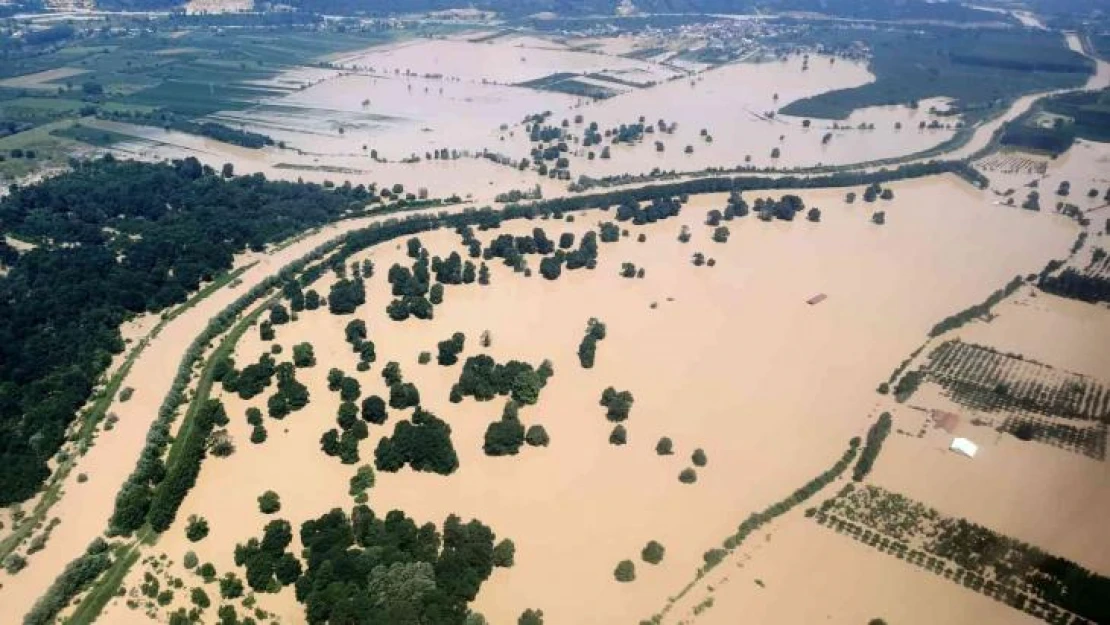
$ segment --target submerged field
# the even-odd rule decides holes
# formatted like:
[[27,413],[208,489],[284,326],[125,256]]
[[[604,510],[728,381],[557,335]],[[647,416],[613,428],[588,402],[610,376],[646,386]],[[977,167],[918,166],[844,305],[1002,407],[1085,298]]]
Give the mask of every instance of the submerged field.
[[[895,200],[845,205],[843,189],[801,193],[806,205],[821,207],[821,221],[762,222],[751,216],[725,223],[732,232],[727,243],[713,243],[705,212],[723,207],[727,195],[693,196],[679,217],[630,229],[619,243],[601,243],[596,270],[566,271],[554,282],[513,272],[493,258],[490,286],[448,287],[432,321],[391,321],[386,315],[389,265],[410,262],[403,245],[382,245],[352,259],[373,261],[376,275],[367,281],[367,302],[352,315],[334,316],[324,309],[300,312],[298,321],[276,327],[274,342],[263,342],[253,327],[239,343],[234,356],[241,367],[281,344],[280,363],[299,342],[312,343],[317,364],[296,374],[309,389],[311,404],[279,421],[266,418],[267,441],[252,445],[245,409],[266,404],[223,393],[236,452],[228,458],[208,458],[198,483],[156,549],[177,563],[189,549],[222,573],[235,570],[231,552],[270,520],[258,512],[257,496],[271,488],[281,496],[281,517],[296,526],[335,507],[351,507],[347,484],[358,464],[373,463],[375,445],[408,411],[391,410],[385,426],[372,425],[353,466],[321,453],[320,436],[334,425],[339,396],[327,389],[327,371],[334,366],[360,381],[362,396],[388,394],[379,374],[386,361],[399,362],[405,380],[417,384],[424,407],[449,422],[460,467],[453,475],[378,472],[368,500],[378,514],[397,508],[419,521],[439,522],[450,513],[481,520],[516,544],[515,567],[496,570],[473,606],[495,622],[510,622],[526,608],[540,608],[552,622],[610,623],[648,617],[691,580],[705,550],[720,544],[740,520],[826,469],[874,416],[874,385],[946,313],[978,299],[1013,275],[1035,271],[1054,250],[1066,249],[1074,229],[1061,219],[990,205],[986,196],[951,177],[892,184]],[[522,408],[521,421],[545,426],[551,441],[548,447],[524,447],[517,457],[488,457],[482,453],[483,431],[500,413],[503,402],[447,401],[463,359],[484,352],[498,360],[553,361],[555,373],[535,405]],[[552,239],[567,231],[579,237],[613,215],[591,210],[570,223],[554,220],[506,223],[503,229],[476,233],[484,245],[491,236],[543,228]],[[607,385],[635,394],[624,447],[608,443],[611,428],[597,399]],[[378,358],[368,372],[355,372],[358,359],[344,339],[344,328],[353,318],[365,321]],[[593,369],[581,369],[575,351],[590,316],[609,326]],[[467,337],[458,365],[418,364],[416,357],[458,331]],[[303,612],[288,588],[275,596],[258,594],[259,606],[295,623]],[[443,257],[462,248],[457,234],[444,230],[419,236],[429,253]],[[695,447],[704,449],[709,461],[690,486],[676,479]],[[209,536],[195,545],[184,538],[186,521],[193,513],[208,519]],[[663,543],[667,555],[658,567],[640,562],[639,551],[649,539]],[[636,561],[637,580],[626,585],[613,581],[613,567],[625,557]],[[103,617],[115,623],[141,619],[120,597]],[[674,440],[674,456],[658,456],[653,448],[662,435]],[[646,271],[642,280],[617,275],[626,261]],[[714,267],[690,264],[694,251],[714,259]],[[135,567],[124,586],[134,589],[146,568]],[[869,221],[874,209],[887,211],[883,227]],[[313,287],[325,294],[335,277],[328,276]],[[821,304],[805,304],[816,292],[829,295]],[[677,241],[683,226],[693,235],[688,244]],[[491,344],[483,349],[477,339],[488,330]],[[191,584],[196,576],[170,567]]]

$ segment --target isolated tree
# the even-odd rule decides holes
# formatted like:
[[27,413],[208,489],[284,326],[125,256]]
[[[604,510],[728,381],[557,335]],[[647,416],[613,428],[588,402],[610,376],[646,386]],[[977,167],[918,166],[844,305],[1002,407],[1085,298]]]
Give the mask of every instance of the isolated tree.
[[715,228],[712,236],[712,241],[719,243],[726,243],[731,233],[730,232],[727,226],[720,226]]
[[816,207],[813,207],[808,210],[807,215],[807,220],[814,222],[819,222],[821,217],[821,213],[820,209]]
[[636,577],[635,572],[635,567],[632,561],[627,559],[620,562],[614,570],[614,577],[619,582],[626,583],[634,581]]
[[272,490],[268,490],[258,497],[259,510],[264,514],[272,514],[278,512],[281,508],[280,498],[278,494]]
[[692,468],[685,468],[679,475],[679,481],[685,484],[691,484],[697,481],[697,476],[696,471]]
[[316,363],[313,347],[310,343],[305,342],[293,346],[293,362],[296,367],[302,368],[313,367]]
[[549,443],[549,437],[545,429],[542,425],[537,424],[529,427],[526,432],[525,437],[525,441],[532,446],[547,446]]
[[693,452],[692,457],[692,461],[694,465],[698,467],[702,467],[706,466],[707,458],[705,453],[700,447]]
[[871,220],[874,224],[881,225],[885,224],[885,211],[876,211],[872,216]]
[[646,544],[641,553],[642,559],[646,562],[655,565],[659,564],[663,560],[665,553],[665,549],[663,545],[655,540],[651,540]]
[[620,424],[617,424],[612,431],[609,437],[609,441],[611,445],[621,446],[627,444],[627,432],[624,426]]
[[197,542],[205,538],[209,532],[209,526],[207,520],[196,515],[191,515],[188,519],[186,527],[186,537],[192,542]]
[[673,444],[670,438],[666,437],[661,437],[657,443],[655,450],[658,455],[673,455]]
[[543,625],[544,622],[543,617],[543,611],[541,610],[526,609],[518,619],[517,625]]

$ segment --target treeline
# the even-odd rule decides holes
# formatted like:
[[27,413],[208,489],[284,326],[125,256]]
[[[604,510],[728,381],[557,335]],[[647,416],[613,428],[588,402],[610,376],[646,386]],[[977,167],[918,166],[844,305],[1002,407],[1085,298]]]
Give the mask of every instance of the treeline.
[[856,437],[849,440],[849,447],[833,466],[796,490],[786,498],[773,504],[762,511],[753,513],[739,525],[737,533],[724,541],[724,548],[731,551],[741,544],[750,534],[779,516],[783,515],[812,496],[839,477],[848,467],[856,456],[860,442],[860,438]]
[[125,349],[118,328],[130,315],[162,309],[183,301],[204,282],[231,268],[234,253],[257,248],[335,219],[368,198],[367,189],[345,187],[329,191],[317,185],[267,181],[261,175],[225,180],[192,158],[169,165],[123,162],[107,158],[75,165],[74,171],[19,189],[0,200],[0,222],[4,231],[35,242],[37,247],[18,256],[0,280],[0,506],[31,497],[48,475],[47,461],[62,445],[65,431],[115,354]]
[[1110,280],[1100,276],[1085,274],[1070,267],[1055,276],[1047,275],[1040,277],[1038,285],[1042,290],[1055,295],[1091,303],[1100,302],[1110,302]]
[[984,302],[974,305],[950,316],[935,325],[929,332],[929,337],[936,337],[948,331],[958,328],[975,319],[988,314],[993,306],[1000,302],[1014,292],[1025,282],[1021,276],[1016,276],[1002,288],[993,292]]
[[[266,135],[254,132],[233,128],[223,124],[209,121],[197,122],[175,115],[171,112],[159,112],[147,114],[133,114],[123,118],[129,122],[149,126],[153,126],[199,136],[207,137],[212,139],[246,148],[257,149],[274,144],[273,139]],[[122,117],[119,113],[114,114],[101,112],[99,117],[116,118]]]
[[875,423],[869,428],[863,449],[853,471],[853,477],[854,481],[860,481],[869,474],[886,438],[891,430],[892,418],[888,412],[883,412]]

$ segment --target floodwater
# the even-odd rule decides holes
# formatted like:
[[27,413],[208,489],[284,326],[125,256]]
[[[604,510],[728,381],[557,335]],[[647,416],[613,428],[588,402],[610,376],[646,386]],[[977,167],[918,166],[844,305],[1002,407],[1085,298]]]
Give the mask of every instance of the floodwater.
[[[307,82],[292,76],[274,79],[283,84],[304,84],[304,89],[266,100],[252,109],[218,113],[214,119],[269,135],[293,148],[316,155],[365,157],[374,149],[382,159],[399,160],[442,148],[500,153],[517,161],[528,156],[532,147],[522,120],[530,114],[551,111],[550,124],[583,115],[583,122],[567,129],[580,139],[588,123],[597,122],[602,130],[635,123],[642,117],[650,125],[662,120],[675,125],[675,132],[649,134],[637,145],[612,145],[612,159],[588,159],[589,150],[570,141],[571,177],[650,173],[653,169],[691,171],[712,167],[796,167],[864,162],[919,152],[951,138],[959,118],[935,116],[929,109],[946,107],[942,98],[923,102],[917,110],[904,106],[873,107],[857,111],[844,121],[812,120],[770,115],[790,102],[832,90],[860,86],[875,79],[863,64],[814,55],[806,67],[802,56],[766,63],[736,63],[688,75],[665,66],[612,55],[539,47],[543,39],[480,43],[446,40],[419,40],[374,48],[334,61],[349,72],[319,76]],[[603,101],[510,85],[560,72],[597,72],[632,84],[660,83],[646,88],[612,86],[623,93]],[[943,127],[923,130],[918,126],[936,121]],[[663,152],[656,150],[656,140],[665,143]]]
[[[256,496],[271,488],[282,496],[280,514],[296,526],[336,506],[351,507],[346,485],[355,468],[321,454],[318,438],[333,425],[339,396],[326,390],[326,372],[334,365],[360,380],[364,394],[385,392],[379,368],[392,359],[420,389],[424,406],[449,422],[462,467],[450,477],[410,472],[379,475],[369,502],[380,513],[396,508],[420,521],[440,522],[450,513],[480,519],[517,544],[516,566],[495,572],[473,606],[495,623],[510,623],[526,608],[540,608],[553,623],[616,623],[646,619],[691,580],[705,550],[719,545],[750,512],[766,507],[832,465],[852,436],[863,434],[876,408],[875,387],[939,319],[984,297],[1015,274],[1035,271],[1070,245],[1075,226],[1061,218],[991,205],[989,195],[948,176],[895,184],[891,202],[844,204],[844,189],[803,191],[805,201],[822,209],[822,222],[763,223],[750,217],[728,223],[733,235],[725,245],[711,242],[704,211],[724,207],[724,195],[695,196],[679,218],[639,228],[617,244],[602,244],[597,270],[567,272],[557,281],[522,277],[494,261],[492,286],[449,287],[433,321],[389,322],[383,311],[389,299],[385,275],[391,263],[405,260],[403,249],[387,244],[364,253],[378,268],[368,287],[368,303],[353,316],[366,321],[379,358],[372,371],[359,374],[342,329],[350,319],[315,310],[276,331],[285,359],[301,340],[313,343],[319,364],[297,375],[312,391],[311,405],[279,422],[268,419],[269,440],[260,446],[249,444],[244,401],[225,398],[238,451],[230,459],[208,459],[176,522],[156,547],[177,562],[188,548],[223,572],[231,570],[234,545],[259,534],[267,519],[257,511]],[[555,373],[536,406],[521,410],[525,424],[543,423],[553,440],[548,448],[523,448],[518,457],[490,458],[480,452],[484,427],[500,415],[502,402],[450,404],[446,397],[462,366],[417,365],[416,356],[459,330],[468,338],[462,358],[486,350],[498,360],[554,361]],[[603,388],[631,389],[636,400],[628,423],[629,445],[608,445],[609,424],[597,402]],[[637,559],[643,545],[652,538],[666,545],[666,558],[658,568],[639,562],[635,583],[617,584],[611,574],[618,560]],[[581,370],[574,352],[592,315],[609,325],[593,370]],[[607,215],[591,211],[571,223],[553,221],[509,222],[503,232],[526,232],[539,225],[554,239],[564,231],[581,233]],[[258,600],[288,623],[304,619],[289,590]],[[676,476],[699,446],[710,459],[695,485],[680,484]],[[444,256],[459,247],[456,234],[439,230],[420,237],[433,254]],[[207,517],[212,533],[195,546],[184,539],[184,520],[192,513]],[[237,360],[246,364],[267,349],[252,330],[239,345]],[[900,600],[897,593],[883,599],[860,594],[850,614]],[[139,618],[116,599],[104,617],[115,623]],[[616,274],[623,261],[645,268],[645,279],[627,281]],[[653,448],[661,435],[674,439],[676,455],[659,458]],[[372,452],[386,425],[361,444],[362,462],[372,462]],[[716,267],[694,267],[688,260],[696,250],[716,259]],[[886,209],[887,225],[877,227],[868,220],[875,209]],[[684,245],[676,238],[682,224],[690,227],[694,240]],[[915,585],[891,589],[924,602]],[[968,598],[968,614],[994,614]],[[493,346],[482,351],[476,340],[487,329]],[[829,298],[817,306],[804,302],[818,292]],[[137,567],[125,584],[132,588],[143,573]],[[965,603],[962,593],[951,596],[954,611]],[[739,605],[716,616],[745,614]],[[316,286],[325,293],[330,277]]]

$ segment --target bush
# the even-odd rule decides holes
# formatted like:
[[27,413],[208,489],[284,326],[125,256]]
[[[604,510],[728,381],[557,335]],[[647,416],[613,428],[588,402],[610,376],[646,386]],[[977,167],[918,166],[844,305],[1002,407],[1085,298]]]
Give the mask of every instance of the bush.
[[634,563],[630,560],[627,559],[620,562],[614,570],[614,577],[619,582],[626,583],[634,581],[636,577]]
[[641,553],[642,559],[646,562],[655,565],[659,564],[663,560],[665,553],[665,549],[663,545],[655,540],[651,540],[646,544]]
[[666,437],[661,437],[657,443],[655,450],[658,455],[673,455],[673,444],[670,438]]
[[196,515],[190,515],[186,528],[186,537],[192,542],[197,542],[205,538],[209,532],[209,526],[207,520]]
[[707,462],[707,458],[705,453],[700,447],[693,452],[692,457],[692,461],[695,466],[700,467],[704,467]]
[[268,490],[258,497],[259,510],[264,514],[272,514],[280,511],[281,507],[280,498],[278,494],[272,490]]
[[627,444],[627,432],[623,425],[617,424],[612,431],[609,437],[610,444],[619,446]]
[[691,484],[696,482],[697,478],[696,471],[692,468],[685,468],[679,475],[679,481],[685,484]]

